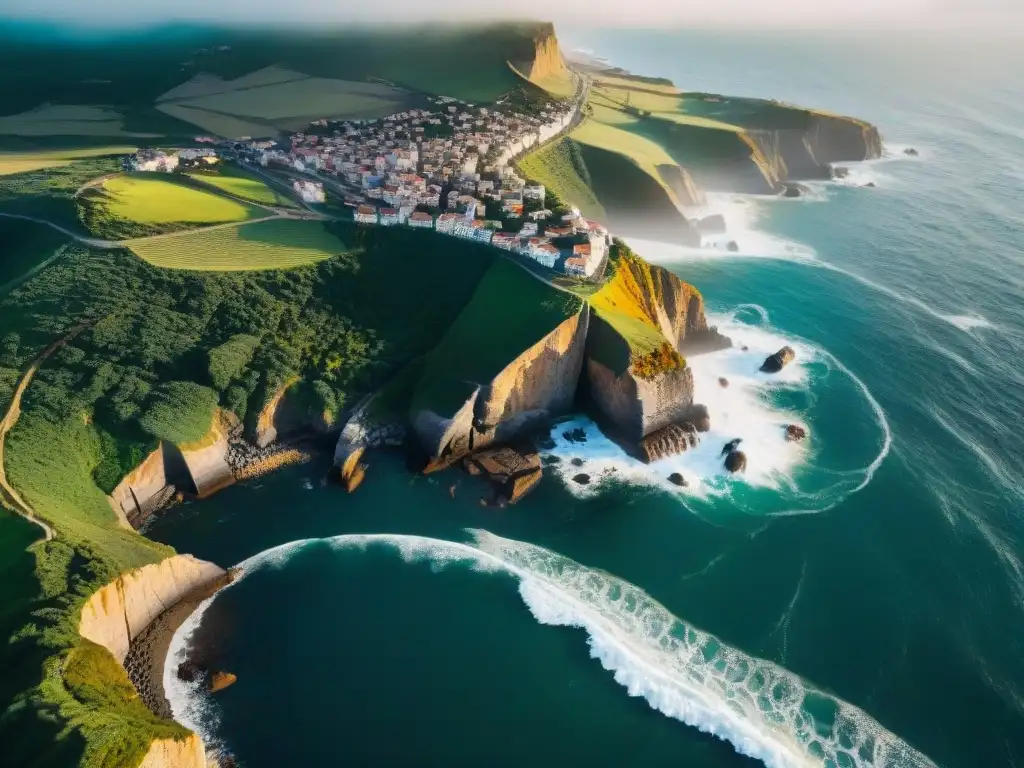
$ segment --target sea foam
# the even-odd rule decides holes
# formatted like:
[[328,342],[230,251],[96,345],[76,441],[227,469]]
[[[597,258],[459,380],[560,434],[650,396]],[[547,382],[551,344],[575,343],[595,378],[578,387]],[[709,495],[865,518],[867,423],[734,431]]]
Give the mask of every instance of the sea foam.
[[[687,359],[694,376],[694,400],[708,407],[712,428],[700,436],[700,443],[689,451],[646,464],[628,455],[587,417],[579,416],[555,426],[550,435],[555,447],[547,452],[558,459],[548,469],[561,477],[571,492],[583,498],[601,492],[606,482],[622,482],[659,488],[676,494],[694,512],[694,502],[728,494],[737,509],[751,515],[812,513],[827,510],[867,485],[891,448],[891,433],[884,411],[860,379],[828,351],[804,340],[784,335],[770,328],[768,311],[758,305],[744,304],[728,314],[709,314],[709,322],[732,339],[733,347]],[[843,468],[817,458],[833,435],[818,434],[813,419],[816,412],[833,407],[832,399],[842,391],[859,398],[877,429],[872,450]],[[724,468],[723,446],[736,438],[747,458],[746,471],[733,476]],[[765,359],[786,345],[796,352],[796,360],[774,375],[758,371]],[[798,443],[785,440],[786,425],[799,425],[811,432],[808,440]],[[737,489],[773,491],[753,498],[740,498]],[[687,484],[681,488],[667,478],[677,472]],[[573,481],[578,474],[586,474],[590,482],[583,484]],[[585,442],[575,439],[578,430],[584,430]]]
[[[738,752],[758,759],[771,768],[843,766],[851,768],[914,768],[935,765],[857,707],[815,688],[779,665],[748,655],[677,617],[640,588],[607,572],[591,569],[555,552],[475,529],[471,544],[414,536],[377,534],[340,536],[323,540],[302,540],[264,552],[240,564],[246,574],[261,568],[282,567],[291,556],[308,546],[326,543],[337,550],[362,549],[379,544],[395,549],[406,562],[427,561],[439,567],[460,563],[476,570],[508,573],[519,581],[519,593],[535,619],[543,625],[578,627],[587,633],[591,653],[632,696],[642,697],[657,711],[729,742]],[[164,677],[176,719],[210,737],[211,730],[195,700],[208,698],[197,689],[185,689],[170,671],[175,660],[184,657],[189,637],[198,625],[208,601],[176,632]]]

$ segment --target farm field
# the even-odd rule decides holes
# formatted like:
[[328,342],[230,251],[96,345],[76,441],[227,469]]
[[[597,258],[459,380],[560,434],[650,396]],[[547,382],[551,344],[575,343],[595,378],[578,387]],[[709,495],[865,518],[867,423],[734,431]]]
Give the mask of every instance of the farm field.
[[288,207],[295,207],[295,203],[285,196],[277,192],[257,177],[231,165],[223,164],[209,171],[186,172],[188,177],[202,184],[210,186],[239,198],[261,204]]
[[286,269],[315,263],[347,251],[347,247],[318,221],[279,218],[197,232],[147,239],[131,240],[124,242],[138,257],[155,266],[164,268],[203,271],[240,271]]
[[214,193],[196,189],[155,176],[133,175],[121,175],[104,181],[101,187],[104,194],[95,204],[103,209],[110,217],[140,224],[207,224],[233,222],[265,216],[264,210],[225,198]]
[[151,137],[155,134],[134,133],[125,130],[123,114],[115,111],[93,106],[61,106],[44,104],[22,113],[0,117],[0,135],[6,135],[36,137],[55,136],[138,137]]
[[77,160],[109,155],[127,155],[138,149],[134,146],[111,146],[87,149],[28,152],[0,152],[0,176],[5,176],[70,165]]

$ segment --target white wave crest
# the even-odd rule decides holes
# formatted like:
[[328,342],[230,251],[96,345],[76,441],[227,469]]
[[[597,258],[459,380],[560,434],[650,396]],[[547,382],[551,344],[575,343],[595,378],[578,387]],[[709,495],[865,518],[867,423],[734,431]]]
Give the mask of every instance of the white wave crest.
[[[574,495],[585,497],[602,492],[602,481],[609,479],[657,488],[677,494],[685,502],[729,493],[737,508],[746,508],[746,502],[732,492],[741,486],[776,490],[776,501],[758,498],[749,514],[802,514],[826,511],[866,486],[890,451],[892,435],[884,412],[863,381],[830,353],[804,340],[784,336],[770,327],[768,311],[758,304],[742,304],[726,315],[709,313],[709,321],[733,340],[732,348],[687,359],[694,377],[694,400],[708,407],[712,429],[700,436],[700,443],[689,451],[646,464],[630,456],[585,416],[556,425],[550,435],[558,462],[550,466]],[[866,464],[843,469],[815,467],[815,449],[826,445],[827,436],[816,434],[809,416],[818,399],[816,377],[831,375],[835,370],[851,383],[866,403],[879,430],[877,451]],[[723,445],[741,437],[740,448],[748,458],[744,473],[732,476],[724,467]],[[787,345],[796,351],[796,360],[775,375],[758,371],[766,357]],[[793,423],[811,431],[810,440],[800,443],[785,440],[785,427]],[[795,402],[786,408],[772,405],[772,395],[793,394]],[[667,479],[676,472],[688,483],[682,488]],[[582,485],[573,480],[579,474],[587,474],[591,482]],[[587,440],[577,441],[572,432],[582,429]]]
[[[503,571],[520,580],[519,592],[535,619],[542,624],[584,628],[592,654],[632,696],[641,696],[657,711],[731,743],[738,752],[758,759],[771,768],[846,766],[853,768],[921,768],[934,764],[855,706],[817,689],[779,665],[751,656],[682,621],[638,587],[606,572],[594,570],[544,548],[475,530],[473,545],[408,535],[345,535],[323,540],[301,540],[262,553],[241,564],[246,573],[264,567],[279,567],[301,548],[320,541],[338,549],[363,548],[376,544],[394,548],[407,562],[427,560],[441,567],[456,562],[484,571]],[[170,659],[183,655],[189,635],[198,626],[203,607],[175,634]],[[190,727],[202,729],[204,723],[189,718],[195,715],[177,696],[172,701],[175,717]],[[165,669],[165,685],[173,678]]]

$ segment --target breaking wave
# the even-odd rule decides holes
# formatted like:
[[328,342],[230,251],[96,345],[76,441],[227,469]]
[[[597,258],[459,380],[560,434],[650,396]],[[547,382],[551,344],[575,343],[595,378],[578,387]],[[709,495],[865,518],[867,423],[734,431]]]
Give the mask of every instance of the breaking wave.
[[[654,710],[729,742],[738,752],[758,759],[771,768],[823,766],[854,768],[918,768],[934,764],[858,708],[813,686],[776,664],[746,654],[677,617],[635,585],[538,546],[474,530],[469,544],[416,536],[372,534],[297,541],[264,552],[240,564],[244,572],[281,566],[306,546],[326,544],[339,551],[381,546],[393,548],[407,562],[427,561],[439,568],[456,563],[479,571],[508,573],[519,581],[519,593],[535,619],[543,625],[578,627],[587,632],[591,655],[633,696],[643,697]],[[206,696],[185,687],[170,671],[185,656],[189,638],[200,622],[207,600],[175,634],[163,679],[177,720],[209,737],[210,724],[192,701]]]
[[[559,475],[573,494],[584,497],[600,492],[607,481],[655,487],[677,494],[692,512],[701,501],[728,494],[735,508],[751,516],[824,512],[867,485],[889,452],[893,437],[884,411],[863,382],[828,351],[804,340],[786,337],[770,328],[768,311],[756,304],[745,304],[726,315],[709,314],[709,321],[733,340],[733,348],[687,358],[694,377],[694,400],[709,407],[711,428],[690,451],[646,464],[630,456],[585,416],[556,425],[550,436],[554,444],[550,469]],[[864,410],[863,429],[838,436],[818,429],[818,420],[850,408]],[[746,472],[731,476],[724,466],[723,445],[737,438],[747,458]],[[764,374],[758,370],[767,356],[788,345],[794,349],[797,358],[777,374]],[[799,443],[786,440],[786,426],[792,424],[806,428],[811,437]],[[677,472],[687,484],[682,488],[667,478]],[[589,476],[587,485],[573,481],[579,473]],[[582,429],[587,439],[579,441],[572,433]]]

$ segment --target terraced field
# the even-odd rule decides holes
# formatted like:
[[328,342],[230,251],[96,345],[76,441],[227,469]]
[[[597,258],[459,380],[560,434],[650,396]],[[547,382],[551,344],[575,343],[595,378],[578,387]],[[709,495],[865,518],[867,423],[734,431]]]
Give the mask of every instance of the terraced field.
[[196,181],[215,188],[241,199],[260,204],[289,207],[295,207],[294,203],[288,198],[274,190],[257,177],[231,165],[223,165],[215,170],[188,172],[187,176]]
[[278,218],[268,220],[187,233],[125,241],[125,245],[140,258],[158,267],[201,271],[245,271],[294,268],[324,260],[344,252],[348,249],[318,221]]
[[97,204],[111,217],[141,224],[208,224],[238,221],[262,217],[266,215],[262,209],[222,197],[217,194],[196,189],[157,176],[121,175],[104,181],[102,185],[104,196]]

